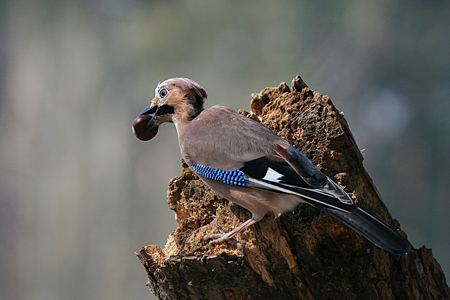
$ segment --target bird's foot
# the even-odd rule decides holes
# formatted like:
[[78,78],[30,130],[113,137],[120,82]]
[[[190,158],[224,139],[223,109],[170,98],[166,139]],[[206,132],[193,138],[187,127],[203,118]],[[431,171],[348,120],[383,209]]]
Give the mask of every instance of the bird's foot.
[[225,233],[220,226],[216,224],[216,226],[220,232],[219,234],[210,234],[203,237],[203,240],[208,243],[208,247],[210,250],[212,245],[224,242],[227,242],[234,245],[240,250],[243,255],[244,253],[244,249],[243,245],[233,238],[232,233],[232,232]]

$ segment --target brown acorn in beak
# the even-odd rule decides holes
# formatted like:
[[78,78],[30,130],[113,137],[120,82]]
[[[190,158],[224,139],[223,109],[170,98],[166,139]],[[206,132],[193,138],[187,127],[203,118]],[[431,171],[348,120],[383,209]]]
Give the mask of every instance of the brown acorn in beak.
[[151,139],[156,135],[158,131],[158,127],[155,123],[155,117],[150,115],[156,111],[156,107],[151,108],[147,108],[142,111],[138,117],[136,117],[132,124],[132,130],[135,136],[140,140],[147,141]]

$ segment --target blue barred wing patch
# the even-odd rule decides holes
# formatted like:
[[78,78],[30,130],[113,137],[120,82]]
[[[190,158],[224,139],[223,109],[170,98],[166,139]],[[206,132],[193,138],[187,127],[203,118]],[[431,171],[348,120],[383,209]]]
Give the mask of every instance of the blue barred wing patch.
[[245,174],[241,170],[227,171],[222,170],[218,169],[215,169],[198,164],[192,164],[191,166],[194,170],[196,172],[201,175],[211,179],[219,181],[226,184],[238,186],[246,186]]

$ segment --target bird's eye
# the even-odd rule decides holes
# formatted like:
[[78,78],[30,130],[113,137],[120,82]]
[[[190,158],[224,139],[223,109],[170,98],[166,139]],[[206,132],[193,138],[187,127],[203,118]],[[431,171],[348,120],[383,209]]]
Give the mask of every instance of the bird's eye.
[[159,97],[162,98],[166,97],[168,93],[168,90],[164,88],[165,89],[161,89],[159,92]]

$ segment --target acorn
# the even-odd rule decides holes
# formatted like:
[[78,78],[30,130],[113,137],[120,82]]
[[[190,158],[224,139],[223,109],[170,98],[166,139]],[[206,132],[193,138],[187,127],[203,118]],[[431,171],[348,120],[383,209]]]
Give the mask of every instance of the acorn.
[[139,139],[145,141],[147,141],[151,139],[157,134],[158,130],[158,126],[153,123],[155,123],[155,119],[151,115],[143,114],[135,118],[132,125],[132,130],[135,136]]

